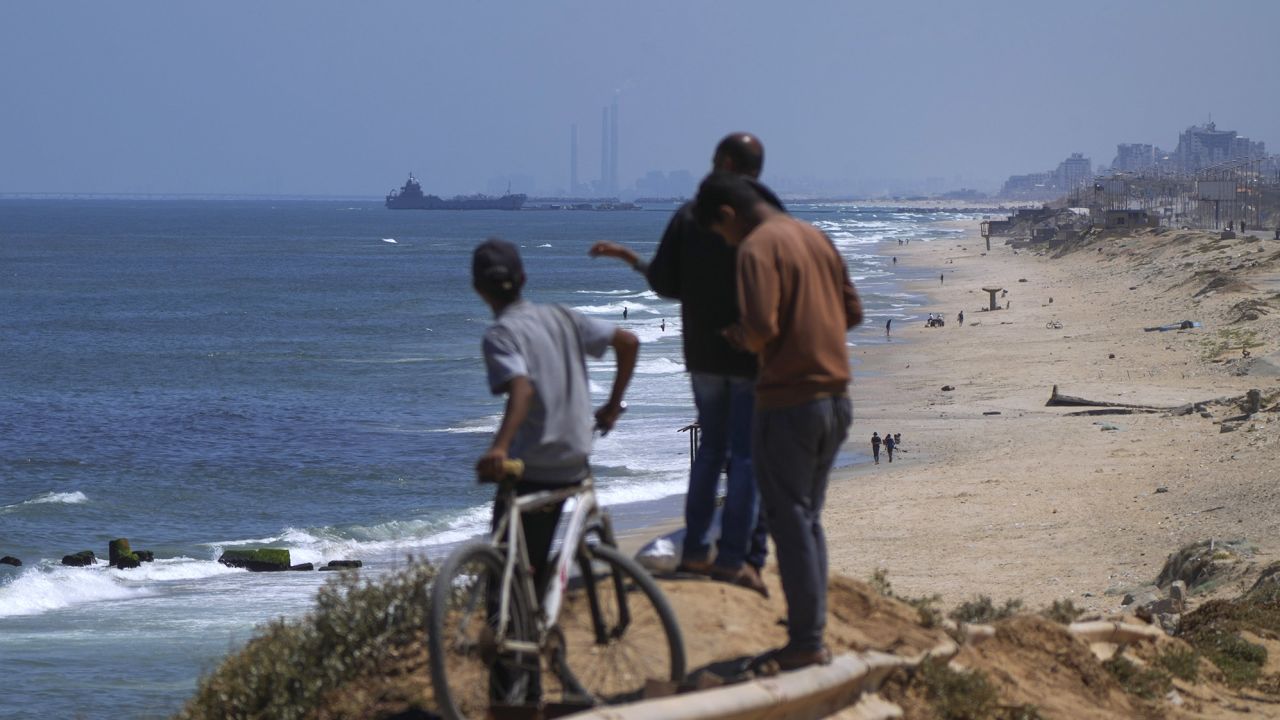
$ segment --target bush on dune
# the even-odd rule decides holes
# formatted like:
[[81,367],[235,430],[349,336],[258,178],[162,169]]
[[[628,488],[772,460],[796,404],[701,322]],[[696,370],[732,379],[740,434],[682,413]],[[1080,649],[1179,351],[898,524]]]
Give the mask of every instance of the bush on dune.
[[321,712],[336,689],[357,678],[394,673],[411,647],[420,646],[427,621],[429,586],[436,569],[425,562],[411,562],[403,569],[372,582],[362,582],[356,572],[345,572],[330,580],[319,592],[314,610],[299,620],[275,620],[259,629],[244,649],[227,657],[218,668],[201,679],[195,695],[176,717],[182,720],[246,717],[290,719],[312,717]]

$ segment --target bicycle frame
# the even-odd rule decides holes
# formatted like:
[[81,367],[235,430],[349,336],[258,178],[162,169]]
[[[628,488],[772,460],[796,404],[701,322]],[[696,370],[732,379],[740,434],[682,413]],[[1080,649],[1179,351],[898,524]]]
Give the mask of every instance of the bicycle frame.
[[[596,499],[593,480],[589,477],[581,483],[565,488],[536,492],[516,497],[513,483],[504,483],[501,492],[507,495],[507,512],[499,520],[490,539],[495,546],[507,548],[501,588],[499,615],[500,620],[496,640],[499,645],[513,651],[537,653],[548,630],[555,625],[569,577],[569,568],[575,557],[575,551],[593,520],[601,518],[600,507]],[[538,509],[571,498],[577,499],[563,537],[562,549],[539,608],[537,638],[532,642],[506,639],[510,614],[510,588],[515,579],[517,562],[528,569],[530,561],[522,532],[521,513]],[[529,598],[536,597],[533,576],[526,572],[523,578]],[[602,528],[606,541],[610,540],[606,525]]]

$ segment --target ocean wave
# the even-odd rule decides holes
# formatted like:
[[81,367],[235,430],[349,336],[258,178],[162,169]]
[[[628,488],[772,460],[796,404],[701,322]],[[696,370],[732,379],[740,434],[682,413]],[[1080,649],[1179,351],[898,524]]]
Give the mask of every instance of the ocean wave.
[[639,299],[649,299],[654,300],[658,299],[658,295],[651,290],[634,291],[629,289],[601,290],[583,290],[574,290],[575,294],[581,294],[624,297],[631,297]]
[[602,506],[615,507],[633,503],[657,500],[686,492],[687,488],[687,478],[679,473],[662,479],[650,479],[609,483],[597,487],[597,497]]
[[88,502],[89,498],[81,491],[63,492],[56,492],[50,491],[21,502],[10,505],[0,506],[0,511],[11,510],[23,506],[47,504],[82,504]]
[[92,566],[75,568],[58,565],[51,561],[44,561],[14,577],[12,581],[0,586],[0,617],[36,615],[74,606],[100,602],[154,596],[157,591],[156,584],[176,581],[195,580],[242,571],[224,566],[217,562],[182,557],[156,560],[128,570],[114,569],[100,559]]
[[683,373],[685,369],[684,364],[665,357],[660,357],[653,359],[640,361],[637,365],[634,372],[637,374],[648,375],[662,374]]
[[460,434],[490,434],[496,431],[501,421],[502,415],[492,415],[487,417],[466,421],[461,425],[428,430],[429,433]]
[[[623,308],[627,308],[630,317],[637,313],[644,313],[654,315],[660,314],[666,307],[654,308],[643,305],[618,302],[604,305],[592,305],[574,306],[573,309],[584,315],[611,315],[621,319]],[[673,304],[669,308],[679,307]]]
[[227,547],[253,546],[268,546],[289,549],[291,564],[310,563],[321,565],[331,560],[387,558],[410,551],[421,550],[468,540],[484,533],[490,524],[491,505],[486,503],[461,510],[446,518],[422,518],[389,521],[371,525],[356,525],[307,528],[286,527],[278,536],[208,543],[215,558]]
[[149,594],[146,590],[127,584],[108,569],[104,561],[95,567],[74,568],[36,566],[22,573],[0,588],[0,618],[14,616],[35,615],[75,605],[108,600],[124,599]]

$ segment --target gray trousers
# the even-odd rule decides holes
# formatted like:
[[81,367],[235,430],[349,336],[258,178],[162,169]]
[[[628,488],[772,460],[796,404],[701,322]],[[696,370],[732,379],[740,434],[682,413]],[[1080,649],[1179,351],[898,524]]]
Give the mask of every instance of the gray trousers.
[[823,644],[827,606],[828,561],[825,536],[821,520],[830,471],[838,450],[846,438],[852,418],[850,398],[842,396],[815,400],[800,405],[776,409],[757,408],[753,431],[753,459],[763,507],[766,511],[787,604],[789,649],[804,652],[818,650]]

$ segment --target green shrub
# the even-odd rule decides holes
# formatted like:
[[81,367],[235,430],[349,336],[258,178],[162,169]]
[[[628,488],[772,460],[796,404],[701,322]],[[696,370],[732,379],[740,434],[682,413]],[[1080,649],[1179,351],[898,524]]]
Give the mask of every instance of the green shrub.
[[922,626],[929,628],[936,627],[942,618],[941,612],[935,607],[941,600],[941,595],[937,594],[912,598],[899,595],[894,592],[888,578],[888,569],[878,568],[873,574],[869,582],[876,591],[883,596],[895,599],[910,605],[918,611]]
[[1075,621],[1085,610],[1076,608],[1070,599],[1063,600],[1056,600],[1048,607],[1040,611],[1040,615],[1050,620],[1064,625],[1068,625]]
[[1253,684],[1260,678],[1262,666],[1266,663],[1267,652],[1264,647],[1246,641],[1237,635],[1225,633],[1218,633],[1210,638],[1205,650],[1210,660],[1221,669],[1229,686],[1237,687]]
[[976,671],[961,671],[951,668],[946,660],[930,658],[920,665],[920,678],[924,685],[927,699],[940,720],[983,720],[994,717],[999,708],[999,698],[995,688],[983,673]]
[[1007,600],[1002,608],[995,607],[990,597],[981,594],[976,599],[964,602],[947,615],[954,621],[973,624],[980,623],[990,623],[1013,616],[1022,606],[1021,600],[1013,599]]
[[1118,652],[1103,663],[1103,667],[1112,675],[1126,692],[1147,700],[1152,700],[1163,697],[1172,687],[1170,676],[1167,672],[1153,667],[1140,668]]
[[1157,655],[1155,664],[1175,677],[1188,682],[1196,682],[1198,675],[1198,669],[1200,657],[1199,653],[1192,649],[1184,649],[1169,647]]
[[255,717],[289,720],[305,718],[323,705],[326,695],[350,680],[375,675],[394,666],[403,648],[420,641],[427,623],[429,586],[436,569],[421,561],[373,582],[361,583],[356,573],[343,573],[330,579],[319,591],[314,610],[299,620],[277,619],[262,627],[242,650],[226,658],[219,667],[199,681],[197,692],[176,718],[191,720]]

